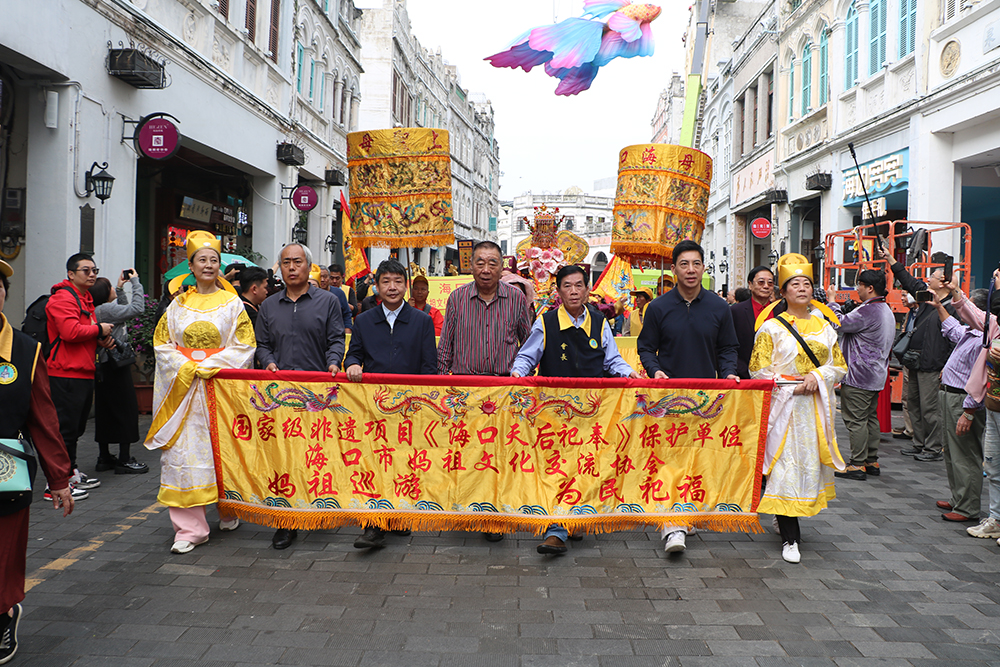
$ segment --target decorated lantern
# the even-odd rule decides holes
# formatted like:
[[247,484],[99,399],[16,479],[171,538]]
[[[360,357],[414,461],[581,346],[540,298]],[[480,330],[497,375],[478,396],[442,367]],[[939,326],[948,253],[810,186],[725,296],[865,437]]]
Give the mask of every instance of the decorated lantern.
[[626,147],[620,152],[618,180],[613,221],[611,253],[629,256],[634,263],[650,260],[655,266],[663,261],[670,263],[674,246],[685,238],[700,242],[704,228],[712,171],[712,159],[696,149],[666,144],[645,144]]
[[352,226],[353,241],[357,247],[377,246],[399,248],[436,246],[454,243],[449,135],[446,130],[430,128],[397,128],[390,130],[355,132],[348,134],[348,160],[350,175]]

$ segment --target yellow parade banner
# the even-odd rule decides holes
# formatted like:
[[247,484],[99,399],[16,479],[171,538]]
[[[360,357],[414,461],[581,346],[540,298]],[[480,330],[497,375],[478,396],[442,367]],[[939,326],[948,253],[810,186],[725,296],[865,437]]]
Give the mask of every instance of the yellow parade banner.
[[397,128],[390,130],[377,130],[348,133],[347,149],[351,188],[352,233],[354,244],[359,247],[379,246],[392,248],[438,246],[454,242],[449,134],[447,130],[431,128]]
[[662,144],[645,144],[626,147],[620,151],[618,180],[613,217],[611,252],[630,256],[633,261],[643,257],[655,261],[662,257],[670,262],[673,247],[682,240],[689,239],[700,241],[704,228],[712,171],[712,160],[708,155],[692,148]]
[[727,531],[760,531],[755,512],[760,498],[761,471],[772,384],[764,381],[656,380],[367,375],[361,384],[319,373],[223,370],[206,383],[220,507],[247,521],[273,527],[312,529],[371,524],[388,529],[440,530],[453,529],[495,532],[525,530],[540,533],[557,522],[577,532],[599,532],[671,524]]

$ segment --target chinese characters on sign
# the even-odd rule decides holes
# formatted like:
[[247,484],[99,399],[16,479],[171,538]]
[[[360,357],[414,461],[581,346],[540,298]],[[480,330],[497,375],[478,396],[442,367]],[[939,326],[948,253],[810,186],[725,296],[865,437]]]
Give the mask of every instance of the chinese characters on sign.
[[858,175],[858,170],[852,166],[843,171],[844,186],[842,199],[845,205],[857,205],[864,200],[864,191],[862,187],[862,177],[869,196],[874,198],[876,194],[882,195],[906,189],[908,185],[908,148],[864,164],[860,165],[861,179]]
[[[588,380],[589,387],[536,387],[529,384],[507,386],[504,379],[483,379],[471,387],[453,383],[452,377],[424,378],[388,376],[365,377],[373,384],[284,381],[281,374],[263,377],[252,371],[224,371],[209,383],[216,426],[213,439],[224,506],[259,522],[301,515],[305,526],[334,526],[357,521],[366,511],[441,512],[441,525],[474,526],[486,510],[506,525],[535,528],[544,524],[544,517],[608,526],[662,523],[667,516],[686,525],[748,527],[759,494],[762,418],[766,424],[769,399],[768,383],[719,384],[719,389],[628,387],[625,381]],[[649,416],[648,400],[655,401],[662,416]]]

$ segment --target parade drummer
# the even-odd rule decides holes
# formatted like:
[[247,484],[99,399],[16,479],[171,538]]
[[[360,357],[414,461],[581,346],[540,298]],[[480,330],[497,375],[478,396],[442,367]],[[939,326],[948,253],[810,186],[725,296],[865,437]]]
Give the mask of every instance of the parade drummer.
[[[607,376],[638,378],[637,374],[621,356],[606,318],[593,306],[587,303],[589,291],[587,273],[577,265],[569,265],[560,269],[556,276],[556,286],[562,304],[558,309],[547,312],[533,323],[529,336],[515,358],[510,374],[514,377],[523,377],[530,374],[537,365],[540,376],[601,378]],[[566,553],[567,528],[553,523],[546,530],[543,541],[536,547],[539,554],[562,554]]]
[[[387,259],[379,265],[376,272],[376,282],[382,300],[379,307],[367,311],[358,316],[344,363],[348,379],[353,382],[362,382],[364,373],[418,375],[435,375],[437,368],[434,323],[430,316],[405,302],[405,297],[408,284],[405,268],[396,259]],[[376,526],[367,526],[362,535],[355,540],[354,548],[379,548],[384,546],[385,530]],[[409,529],[395,532],[395,534],[410,535]]]
[[[2,312],[13,270],[9,264],[0,259],[0,406],[0,438],[16,441],[22,433],[30,435],[46,478],[55,509],[62,508],[64,517],[73,512],[74,504],[69,484],[72,473],[69,456],[59,431],[59,422],[51,396],[45,360],[39,343],[26,334],[15,330]],[[22,611],[20,603],[25,597],[26,554],[29,530],[29,505],[33,497],[30,491],[17,498],[5,499],[0,507],[0,665],[12,659],[17,650],[17,631]]]
[[[255,352],[254,328],[235,289],[221,276],[221,242],[211,233],[195,229],[187,235],[186,249],[191,273],[175,277],[168,290],[173,293],[181,288],[184,279],[193,274],[197,285],[180,294],[171,302],[156,327],[153,338],[156,363],[154,386],[154,419],[145,442],[146,448],[161,450],[161,476],[158,500],[168,506],[175,534],[171,552],[183,554],[208,541],[210,532],[204,507],[218,501],[218,488],[215,472],[205,380],[224,368],[250,368]],[[234,530],[239,524],[239,520],[220,511],[220,530]]]

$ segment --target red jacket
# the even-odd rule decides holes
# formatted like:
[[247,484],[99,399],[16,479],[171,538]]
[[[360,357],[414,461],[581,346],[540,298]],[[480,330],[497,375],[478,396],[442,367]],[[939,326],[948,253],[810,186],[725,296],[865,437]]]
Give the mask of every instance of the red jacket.
[[[70,378],[93,379],[95,374],[96,342],[101,330],[95,319],[93,301],[89,291],[79,292],[68,279],[52,286],[51,296],[46,306],[47,327],[48,339],[53,343],[47,364],[49,376]],[[75,291],[80,301],[79,306],[73,294],[61,287],[67,287]]]

